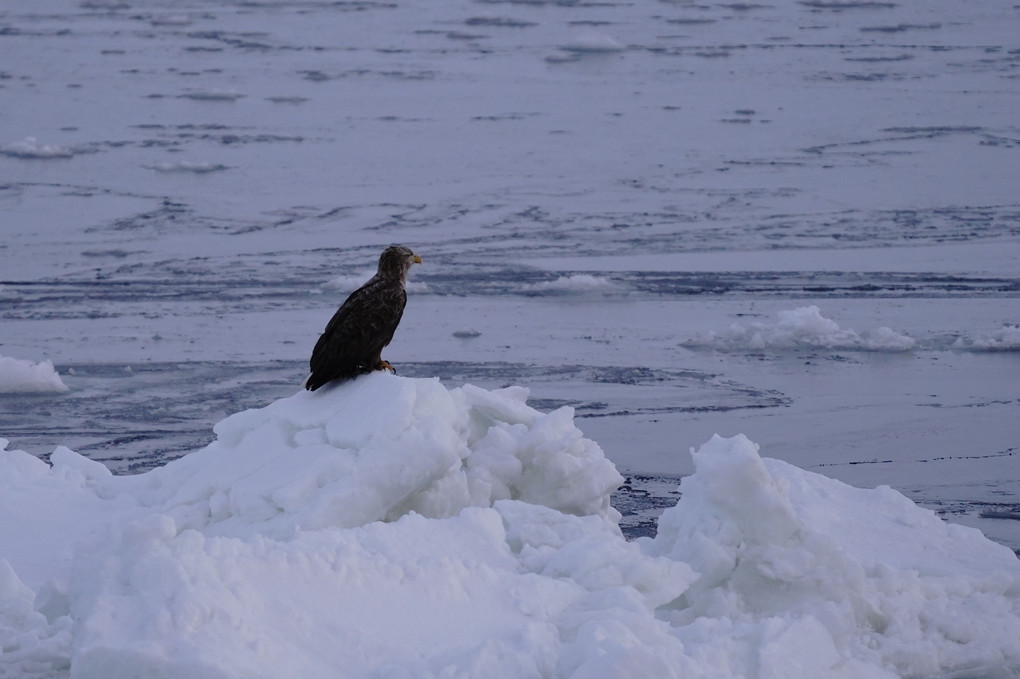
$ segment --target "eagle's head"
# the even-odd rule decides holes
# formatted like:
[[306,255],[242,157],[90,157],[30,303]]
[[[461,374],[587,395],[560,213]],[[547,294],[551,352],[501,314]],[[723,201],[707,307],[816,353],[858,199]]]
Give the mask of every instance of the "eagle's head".
[[385,277],[405,280],[407,272],[413,263],[421,263],[421,257],[405,246],[397,245],[391,245],[384,250],[379,259],[378,274]]

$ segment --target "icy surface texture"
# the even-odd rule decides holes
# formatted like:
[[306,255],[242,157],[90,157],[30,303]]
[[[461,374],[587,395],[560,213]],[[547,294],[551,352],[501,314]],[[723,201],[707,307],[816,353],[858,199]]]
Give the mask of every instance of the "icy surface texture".
[[760,455],[747,437],[714,438],[693,454],[697,472],[682,482],[680,502],[661,517],[657,538],[629,542],[622,537],[608,495],[622,480],[596,443],[583,437],[567,408],[544,414],[526,405],[526,389],[445,388],[437,381],[373,374],[311,394],[305,392],[221,420],[212,445],[138,476],[113,476],[100,464],[60,447],[48,464],[23,452],[0,450],[0,670],[17,677],[334,677],[339,667],[347,677],[779,677],[1014,676],[1020,663],[1020,564],[1010,550],[987,540],[977,530],[947,524],[887,487],[865,491]]

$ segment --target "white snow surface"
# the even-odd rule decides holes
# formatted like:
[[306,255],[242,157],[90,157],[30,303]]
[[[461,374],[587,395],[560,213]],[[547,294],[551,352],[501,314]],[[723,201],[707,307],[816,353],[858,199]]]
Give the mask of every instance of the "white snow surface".
[[68,388],[55,370],[51,361],[45,360],[37,363],[0,355],[0,393],[5,394],[30,393],[50,393],[67,391]]
[[0,442],[0,671],[3,677],[336,677],[591,677],[1017,677],[1020,665],[1020,565],[1012,552],[969,528],[948,524],[887,487],[862,490],[760,455],[745,436],[715,437],[693,454],[697,473],[683,480],[681,500],[661,517],[657,538],[625,541],[608,498],[622,480],[596,443],[582,436],[568,407],[544,414],[526,405],[527,391],[517,386],[493,391],[378,373],[314,393],[302,393],[228,417],[215,426],[216,440],[204,449],[138,476],[114,476],[102,465],[60,447],[47,463]]

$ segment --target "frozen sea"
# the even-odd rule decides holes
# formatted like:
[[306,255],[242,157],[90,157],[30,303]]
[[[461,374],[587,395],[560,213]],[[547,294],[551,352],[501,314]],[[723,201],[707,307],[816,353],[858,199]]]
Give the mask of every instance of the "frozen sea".
[[45,459],[62,444],[123,474],[145,471],[208,444],[218,419],[294,393],[317,335],[345,295],[370,275],[381,247],[398,241],[414,248],[425,262],[412,272],[407,313],[386,356],[403,377],[438,376],[448,387],[526,385],[536,408],[574,407],[578,425],[628,477],[624,523],[641,524],[658,496],[673,504],[675,481],[693,470],[689,451],[716,434],[747,434],[768,455],[861,487],[889,484],[923,505],[1020,550],[1020,271],[1020,10],[1013,2],[940,0],[729,3],[637,0],[306,1],[39,0],[0,7],[0,355],[23,362],[52,361],[68,391],[0,394],[0,436]]
[[[0,3],[0,677],[334,677],[564,677],[1003,678],[1020,674],[1020,512],[1020,5],[990,0],[818,0],[704,3],[675,0],[235,0],[36,0]],[[424,260],[411,271],[407,311],[386,356],[399,376],[373,375],[319,394],[301,392],[311,346],[338,304],[372,273],[381,248],[409,244]]]

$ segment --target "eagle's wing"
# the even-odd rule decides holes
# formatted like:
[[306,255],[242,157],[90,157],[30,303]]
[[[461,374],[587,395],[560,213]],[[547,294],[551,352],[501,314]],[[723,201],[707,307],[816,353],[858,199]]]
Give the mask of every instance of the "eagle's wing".
[[406,304],[406,293],[400,281],[374,277],[350,295],[333,316],[314,347],[310,362],[311,375],[306,386],[313,390],[334,379],[350,378],[373,369],[383,348],[391,341]]

